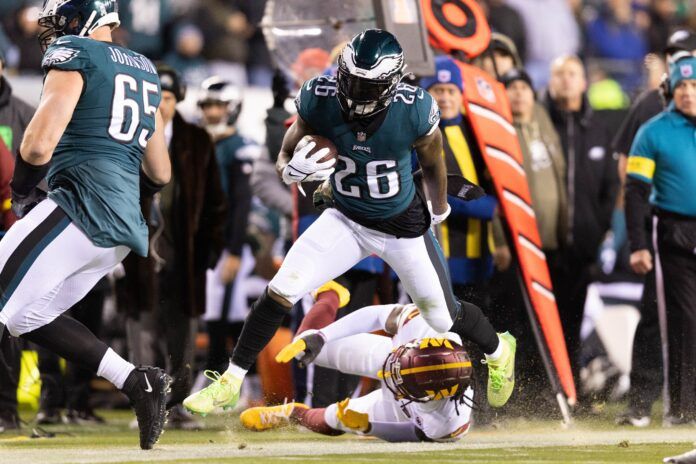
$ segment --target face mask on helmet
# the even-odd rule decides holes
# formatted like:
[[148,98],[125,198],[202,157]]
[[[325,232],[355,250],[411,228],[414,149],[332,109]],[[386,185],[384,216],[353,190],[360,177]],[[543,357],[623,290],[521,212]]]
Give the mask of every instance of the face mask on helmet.
[[390,105],[402,76],[404,65],[403,52],[395,37],[386,31],[371,29],[357,35],[344,48],[339,56],[338,62],[337,85],[337,97],[342,110],[349,119],[369,117],[385,109]]
[[43,53],[57,38],[67,35],[88,36],[98,28],[104,26],[109,25],[112,29],[120,25],[116,0],[45,0],[38,22],[43,29],[38,38]]
[[425,338],[418,340],[414,340],[399,347],[387,356],[380,376],[397,400],[405,400],[421,403],[448,398],[461,398],[470,383],[473,370],[469,356],[462,346],[446,338]]
[[[198,105],[203,113],[204,124],[209,133],[215,137],[224,134],[231,127],[235,125],[241,111],[242,105],[241,96],[236,88],[232,84],[217,77],[212,77],[203,82],[202,87],[202,92],[198,100]],[[206,114],[206,109],[213,105],[220,108],[220,115],[218,112]]]

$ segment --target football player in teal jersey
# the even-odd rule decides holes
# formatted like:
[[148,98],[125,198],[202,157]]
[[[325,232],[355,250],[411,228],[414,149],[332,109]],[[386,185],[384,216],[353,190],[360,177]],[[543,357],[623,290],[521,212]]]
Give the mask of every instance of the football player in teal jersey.
[[[514,382],[515,339],[509,334],[498,335],[477,306],[469,304],[458,304],[452,292],[446,263],[429,227],[446,219],[450,209],[446,200],[447,180],[439,122],[439,110],[433,98],[421,88],[403,84],[404,56],[401,46],[393,35],[383,30],[371,29],[358,34],[344,48],[339,56],[337,77],[319,76],[304,83],[296,99],[298,117],[285,135],[277,164],[279,173],[287,184],[330,179],[334,207],[328,209],[302,234],[289,251],[280,269],[263,294],[253,305],[233,354],[229,368],[209,386],[185,399],[184,404],[190,411],[205,414],[219,406],[232,407],[236,403],[244,376],[292,306],[306,294],[346,271],[366,256],[374,254],[385,260],[398,275],[404,287],[420,310],[425,321],[438,333],[451,331],[477,343],[486,355],[489,372],[488,400],[494,406],[502,406],[511,395]],[[305,135],[318,135],[330,139],[338,149],[338,160],[321,161],[329,149],[314,150],[315,143],[297,146]],[[423,173],[422,189],[414,180],[411,169],[411,154],[414,149]]]
[[[0,328],[6,327],[11,335],[20,336],[47,348],[69,361],[91,368],[126,394],[135,410],[140,430],[140,447],[151,449],[161,433],[165,419],[165,398],[171,380],[160,368],[136,367],[119,356],[80,323],[62,313],[80,300],[103,276],[112,271],[131,250],[143,256],[147,254],[147,228],[140,211],[140,187],[156,191],[170,180],[171,168],[159,112],[160,92],[159,78],[152,63],[142,55],[113,44],[111,32],[119,23],[116,0],[46,0],[39,21],[44,29],[39,38],[44,54],[42,65],[45,75],[40,104],[26,131],[18,153],[12,183],[13,209],[21,219],[10,229],[0,243]],[[36,187],[45,178],[48,182],[48,193]]]

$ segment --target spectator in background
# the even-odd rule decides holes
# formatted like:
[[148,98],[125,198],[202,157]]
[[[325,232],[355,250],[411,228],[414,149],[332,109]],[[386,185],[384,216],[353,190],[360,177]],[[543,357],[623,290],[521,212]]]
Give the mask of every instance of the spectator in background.
[[[696,157],[692,156],[696,151],[696,58],[690,55],[670,64],[669,86],[673,97],[673,105],[641,127],[631,147],[628,160],[625,202],[628,233],[631,251],[630,262],[634,272],[645,274],[657,266],[656,279],[658,302],[658,310],[666,323],[662,333],[668,336],[661,342],[667,345],[666,396],[668,416],[663,419],[668,424],[683,424],[696,422],[696,353],[693,342],[696,337],[696,200]],[[654,231],[655,257],[651,253],[644,224],[647,217],[652,217]]]
[[524,60],[526,57],[527,37],[526,36],[525,25],[520,15],[517,10],[506,3],[505,0],[477,0],[478,4],[483,8],[492,31],[502,34],[510,38],[519,52],[519,56]]
[[650,25],[647,31],[648,47],[648,51],[652,53],[659,53],[663,51],[664,44],[668,41],[677,24],[676,14],[677,10],[677,6],[675,0],[650,0],[648,12],[650,20]]
[[265,12],[266,0],[236,0],[241,10],[245,15],[249,26],[249,37],[247,42],[248,52],[246,63],[247,76],[249,85],[268,88],[271,84],[272,74],[270,53],[266,45],[262,30],[259,26]]
[[[642,299],[639,307],[641,318],[635,333],[633,345],[631,380],[631,388],[628,395],[628,408],[616,419],[620,425],[649,426],[653,403],[657,400],[661,392],[663,375],[654,268],[645,275]],[[627,157],[637,132],[642,125],[663,111],[667,101],[661,90],[656,88],[646,90],[635,101],[613,141],[614,151],[619,154],[619,176],[625,181]],[[696,53],[696,35],[687,30],[679,30],[671,35],[664,50],[667,63],[672,62],[675,56]],[[648,220],[644,224],[646,235],[652,236],[652,223]],[[652,241],[647,241],[648,248],[652,253]]]
[[202,82],[211,74],[206,61],[202,56],[202,52],[204,45],[204,38],[200,29],[196,26],[192,24],[183,24],[179,26],[174,34],[174,49],[165,56],[163,61],[168,65],[179,72],[186,85],[192,87],[199,87]]
[[249,23],[247,17],[235,2],[230,2],[223,0],[200,0],[199,5],[194,15],[195,23],[202,29],[204,36],[204,56],[210,61],[211,71],[214,75],[225,76],[225,79],[238,86],[246,85],[246,74],[245,65],[248,55],[248,40],[253,33],[253,29]]
[[[32,108],[21,100],[12,95],[12,89],[3,74],[5,61],[2,51],[0,49],[0,221],[0,230],[2,235],[15,222],[16,218],[10,209],[10,182],[14,169],[14,159],[13,154],[17,152],[25,130],[34,112]],[[0,330],[0,431],[19,429],[19,418],[17,410],[17,390],[19,378],[21,355],[20,342],[18,338],[10,337],[7,331]]]
[[[559,251],[565,245],[568,225],[567,216],[566,165],[559,137],[545,109],[536,103],[532,80],[524,70],[513,69],[500,78],[506,88],[514,123],[523,158],[523,166],[527,179],[543,250],[550,267],[558,259]],[[495,261],[496,270],[491,285],[492,302],[490,311],[505,320],[501,322],[513,328],[513,332],[520,341],[517,357],[519,375],[516,380],[517,393],[512,401],[513,412],[526,416],[530,414],[545,418],[552,413],[553,396],[549,388],[543,364],[537,350],[531,326],[522,305],[522,296],[519,286],[517,264],[513,259],[499,220],[494,223]]]
[[17,9],[14,15],[8,15],[4,17],[3,25],[8,37],[18,52],[18,61],[14,67],[20,72],[30,74],[39,74],[41,71],[41,63],[43,55],[40,49],[37,39],[40,29],[38,24],[41,2],[26,0],[19,9]]
[[507,4],[516,9],[523,18],[527,39],[526,68],[534,83],[540,88],[545,86],[548,82],[548,70],[551,63],[557,56],[578,53],[581,48],[581,33],[568,0],[507,0]]
[[3,76],[5,67],[5,57],[0,49],[0,138],[11,152],[13,156],[17,153],[23,137],[25,129],[34,113],[34,109],[30,106],[20,99],[13,95],[12,89],[7,79]]
[[491,36],[491,41],[488,50],[484,53],[476,58],[474,63],[490,74],[495,77],[503,76],[509,71],[514,68],[521,68],[523,64],[516,47],[512,40],[508,37],[495,31]]
[[586,95],[587,81],[583,64],[577,56],[561,56],[552,63],[548,90],[544,96],[544,103],[560,139],[566,159],[566,168],[568,203],[568,234],[566,238],[566,246],[555,263],[550,263],[555,292],[571,361],[577,379],[579,365],[580,331],[588,285],[591,280],[600,245],[610,225],[619,186],[616,161],[611,150],[611,129],[599,112],[593,112]]
[[276,70],[273,75],[272,83],[273,105],[268,111],[265,122],[266,128],[266,149],[262,151],[259,158],[254,164],[251,182],[253,193],[264,205],[278,213],[285,218],[289,218],[292,214],[293,206],[293,200],[289,189],[278,176],[275,164],[286,128],[285,121],[291,116],[284,106],[289,94],[285,78],[281,70]]
[[215,156],[215,147],[209,135],[200,127],[187,123],[176,110],[176,104],[184,98],[185,88],[177,71],[165,66],[158,66],[162,91],[162,101],[160,105],[172,164],[172,180],[154,197],[140,197],[144,218],[151,218],[149,256],[144,258],[131,254],[124,261],[125,277],[120,284],[119,303],[128,315],[126,326],[131,360],[136,364],[155,365],[163,358],[174,380],[166,407],[170,410],[168,427],[187,429],[198,428],[202,425],[193,419],[180,405],[192,386],[192,371],[198,317],[202,314],[206,303],[205,282],[207,269],[214,267],[222,250],[225,212],[225,201]]
[[165,26],[171,19],[171,13],[170,0],[118,0],[121,23],[121,29],[128,32],[125,39],[128,48],[145,55],[153,61],[158,60],[162,57],[165,50],[164,35]]
[[601,60],[602,67],[613,77],[630,93],[638,88],[642,82],[642,65],[644,57],[647,52],[647,43],[644,29],[637,23],[631,0],[609,0],[601,5],[596,18],[588,22],[586,29],[587,55]]

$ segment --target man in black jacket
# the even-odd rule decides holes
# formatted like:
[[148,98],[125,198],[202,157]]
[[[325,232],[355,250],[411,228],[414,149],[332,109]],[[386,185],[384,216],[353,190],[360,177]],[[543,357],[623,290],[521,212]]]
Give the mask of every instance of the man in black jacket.
[[153,364],[162,357],[174,379],[167,405],[170,410],[168,427],[189,429],[201,427],[179,406],[191,388],[195,336],[197,332],[197,318],[203,313],[205,306],[206,271],[214,266],[223,248],[226,205],[215,154],[215,145],[204,129],[185,121],[176,111],[175,104],[184,98],[184,88],[180,77],[174,69],[166,66],[158,66],[162,90],[162,101],[160,108],[165,125],[165,133],[172,161],[172,181],[154,197],[142,196],[141,201],[144,218],[150,218],[150,252],[147,258],[130,255],[124,260],[125,278],[119,284],[119,306],[128,313],[127,330],[131,361],[140,364]]
[[611,129],[600,113],[593,112],[586,95],[587,83],[584,66],[577,56],[563,56],[552,62],[549,86],[544,102],[561,141],[566,160],[569,228],[566,247],[558,253],[558,258],[549,264],[561,319],[575,377],[579,370],[580,329],[587,289],[592,277],[592,270],[597,257],[600,243],[609,227],[619,187],[616,160],[611,150]]

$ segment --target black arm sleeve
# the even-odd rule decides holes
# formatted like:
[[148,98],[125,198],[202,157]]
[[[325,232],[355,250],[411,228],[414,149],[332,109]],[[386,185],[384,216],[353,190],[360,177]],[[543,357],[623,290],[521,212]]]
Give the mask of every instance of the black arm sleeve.
[[230,165],[229,194],[228,211],[226,229],[226,248],[230,254],[240,256],[242,247],[245,241],[249,212],[250,214],[252,193],[250,183],[250,176],[244,172],[245,163],[234,162]]
[[646,224],[650,217],[651,206],[649,200],[652,186],[648,183],[628,176],[626,183],[625,190],[625,210],[627,230],[630,248],[631,252],[649,248],[648,244],[647,229]]

